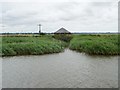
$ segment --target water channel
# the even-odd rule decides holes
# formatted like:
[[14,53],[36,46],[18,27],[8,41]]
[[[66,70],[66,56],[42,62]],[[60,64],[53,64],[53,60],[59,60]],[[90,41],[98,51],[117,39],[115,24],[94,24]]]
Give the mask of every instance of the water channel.
[[2,64],[2,84],[3,88],[117,88],[118,86],[118,56],[90,56],[83,53],[80,53],[67,49],[63,52],[55,54],[41,55],[34,56],[36,55],[23,56],[5,57],[3,57]]

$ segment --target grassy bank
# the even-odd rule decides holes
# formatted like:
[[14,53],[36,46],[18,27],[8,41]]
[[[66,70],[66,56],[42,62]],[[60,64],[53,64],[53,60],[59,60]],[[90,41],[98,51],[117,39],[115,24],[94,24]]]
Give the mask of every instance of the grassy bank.
[[[5,56],[23,55],[40,55],[44,54],[57,53],[63,51],[66,46],[69,44],[62,41],[56,39],[51,35],[45,35],[43,36],[4,36],[0,37],[0,55]],[[119,49],[120,41],[118,39],[118,35],[112,35],[108,34],[106,35],[72,35],[73,39],[70,42],[69,48],[72,50],[76,50],[77,51],[86,53],[92,55],[120,55],[120,47]]]
[[91,55],[120,55],[120,47],[119,49],[120,42],[118,40],[118,35],[74,35],[74,38],[71,40],[70,45],[70,49],[75,50],[80,52],[84,52]]
[[50,36],[44,35],[46,36],[38,37],[31,37],[33,36],[29,37],[31,36],[21,37],[20,36],[18,37],[13,36],[15,37],[10,36],[12,37],[8,37],[4,36],[0,38],[2,38],[2,42],[0,42],[0,45],[2,45],[1,52],[2,50],[1,55],[3,56],[7,56],[22,55],[39,55],[53,53],[57,53],[63,51],[65,46],[66,46],[68,45],[64,42],[62,42],[58,40],[53,39],[52,36]]

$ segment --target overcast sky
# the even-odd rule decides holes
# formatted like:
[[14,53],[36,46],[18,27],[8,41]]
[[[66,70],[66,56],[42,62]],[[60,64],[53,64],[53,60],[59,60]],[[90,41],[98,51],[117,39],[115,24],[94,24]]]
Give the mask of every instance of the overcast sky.
[[38,32],[38,24],[42,24],[42,32],[54,32],[60,28],[63,27],[70,31],[71,32],[118,32],[118,1],[116,0],[104,0],[104,3],[103,0],[82,0],[84,1],[78,0],[38,0],[40,1],[34,0],[26,0],[26,2],[23,0],[13,0],[12,2],[9,0],[4,0],[4,1],[0,3],[0,10],[3,12],[0,12],[0,17],[2,21],[0,21],[0,29],[4,28],[0,32]]

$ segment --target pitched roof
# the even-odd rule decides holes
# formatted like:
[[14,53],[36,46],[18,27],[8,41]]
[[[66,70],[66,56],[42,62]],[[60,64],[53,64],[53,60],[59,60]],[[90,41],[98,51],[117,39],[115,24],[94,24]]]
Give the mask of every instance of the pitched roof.
[[69,31],[64,28],[60,28],[59,30],[55,32],[56,34],[63,33],[71,33]]

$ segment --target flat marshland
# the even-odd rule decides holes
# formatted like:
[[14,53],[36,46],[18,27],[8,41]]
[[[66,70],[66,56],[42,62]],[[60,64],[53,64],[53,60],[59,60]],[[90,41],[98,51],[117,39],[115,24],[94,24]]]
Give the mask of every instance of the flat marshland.
[[38,36],[37,37],[33,36],[4,36],[0,37],[0,39],[2,39],[0,43],[3,46],[0,49],[1,52],[0,52],[2,56],[6,56],[23,55],[37,55],[53,53],[57,53],[63,51],[65,47],[69,44],[69,48],[72,50],[77,50],[75,51],[83,52],[87,54],[94,55],[120,55],[120,51],[119,47],[120,43],[118,39],[119,38],[117,34],[112,35],[110,34],[105,34],[107,35],[102,34],[90,35],[82,35],[84,34],[74,35],[73,33],[72,37],[73,37],[70,42],[66,42],[58,40],[52,37],[52,35],[48,35]]
[[116,35],[107,34],[105,35],[75,35],[73,39],[71,40],[70,45],[70,49],[75,50],[79,52],[84,52],[91,55],[120,55],[120,49],[119,47],[120,43],[119,39],[119,35],[115,34]]
[[2,37],[2,56],[7,56],[22,55],[39,55],[43,54],[56,53],[63,51],[65,46],[66,46],[66,43],[55,39],[50,36],[49,36],[45,35],[47,36],[33,37],[29,36],[27,37],[23,37],[19,36],[19,37],[14,36],[6,37],[7,36]]
[[[118,55],[120,54],[119,47],[118,35],[109,35],[111,34],[103,35],[91,35],[75,34],[67,35],[61,38],[60,36],[54,36],[51,34],[52,35],[30,36],[4,36],[0,38],[2,38],[2,42],[0,42],[2,46],[1,51],[2,49],[2,56],[4,56],[2,62],[2,71],[3,79],[2,84],[3,88],[49,88],[102,88],[117,88],[118,86]],[[6,56],[15,56],[13,57],[4,57]],[[22,56],[16,56],[18,55],[24,55]],[[55,53],[57,54],[52,54]],[[42,55],[45,54],[47,55]],[[86,55],[89,54],[91,55]],[[114,55],[116,56],[111,56]]]

